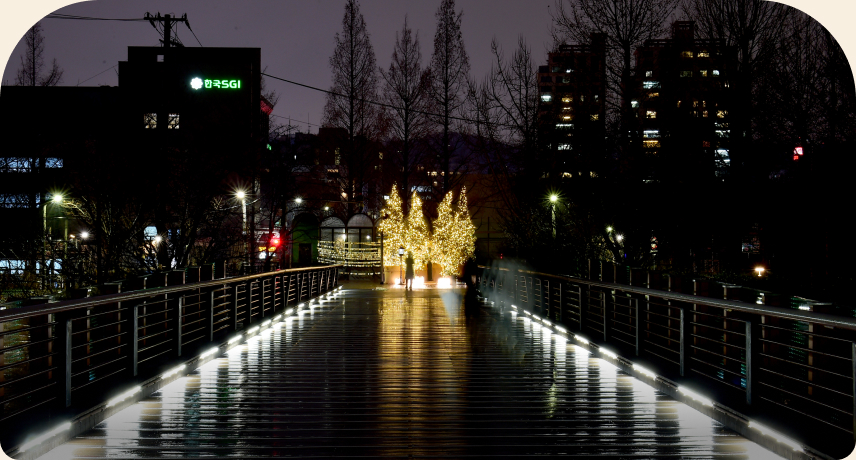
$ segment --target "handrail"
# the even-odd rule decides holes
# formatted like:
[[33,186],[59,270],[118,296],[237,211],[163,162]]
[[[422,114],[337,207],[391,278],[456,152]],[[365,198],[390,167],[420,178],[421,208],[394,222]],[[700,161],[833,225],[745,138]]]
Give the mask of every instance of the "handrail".
[[45,304],[40,304],[4,310],[0,310],[0,322],[12,321],[40,315],[58,313],[122,301],[138,300],[158,295],[165,295],[182,292],[191,289],[200,289],[238,282],[243,282],[268,277],[276,273],[293,273],[303,271],[317,270],[321,268],[333,268],[342,267],[341,263],[316,267],[305,267],[280,270],[258,274],[249,275],[183,284],[172,286],[159,287],[113,294],[102,295],[80,299],[74,299]]
[[[856,318],[850,318],[819,312],[806,312],[779,307],[756,305],[738,301],[665,291],[617,283],[588,280],[564,275],[557,275],[525,270],[516,270],[520,273],[565,280],[597,287],[616,289],[636,294],[654,296],[664,299],[705,305],[756,314],[766,314],[799,321],[810,322],[826,326],[838,327],[856,331]],[[491,270],[512,271],[511,269],[505,268],[489,267],[480,265],[479,268]]]

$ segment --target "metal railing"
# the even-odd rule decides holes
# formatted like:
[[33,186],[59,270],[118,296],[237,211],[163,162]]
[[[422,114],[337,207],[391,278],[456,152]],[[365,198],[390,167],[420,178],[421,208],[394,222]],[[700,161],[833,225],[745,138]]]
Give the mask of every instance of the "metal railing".
[[[9,448],[19,441],[23,429],[28,429],[33,425],[67,417],[106,400],[118,383],[141,381],[154,376],[211,343],[222,343],[227,337],[272,317],[287,308],[336,288],[340,265],[285,270],[217,280],[209,269],[207,280],[185,284],[185,271],[150,276],[124,283],[126,287],[141,289],[122,293],[122,282],[104,287],[116,293],[94,297],[9,309],[0,311],[0,425],[0,444]],[[194,281],[207,276],[198,270],[190,276]]]
[[736,289],[723,288],[721,299],[696,295],[703,286],[695,280],[691,294],[674,292],[667,278],[666,291],[608,281],[585,279],[498,267],[480,267],[477,286],[491,300],[512,304],[564,326],[583,338],[606,344],[653,367],[659,374],[675,380],[696,381],[717,400],[738,409],[765,414],[780,426],[830,455],[847,456],[853,448],[856,408],[856,319],[834,315],[732,300],[737,296]]

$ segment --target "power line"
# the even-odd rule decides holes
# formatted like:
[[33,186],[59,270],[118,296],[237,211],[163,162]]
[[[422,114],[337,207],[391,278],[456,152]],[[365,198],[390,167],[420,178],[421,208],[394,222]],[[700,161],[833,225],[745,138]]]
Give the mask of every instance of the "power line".
[[102,18],[71,15],[57,13],[53,13],[46,16],[44,18],[53,19],[61,19],[84,20],[89,20],[112,21],[125,21],[129,22],[134,21],[148,21],[143,18]]
[[295,118],[290,117],[286,117],[273,114],[271,116],[279,118],[287,119],[291,121],[306,124],[312,126],[320,127],[320,125],[295,119]]
[[80,86],[80,84],[84,83],[118,66],[118,64],[115,65],[83,81],[79,82],[78,83],[76,86]]
[[189,24],[186,24],[193,35],[194,37],[197,41],[200,47],[204,47],[203,46],[199,40],[196,36],[194,32],[190,29]]
[[[348,98],[348,96],[328,90],[296,82],[264,73],[263,71],[261,74],[262,75],[291,84],[303,87],[328,94],[339,97]],[[480,123],[489,124],[497,126],[510,127],[514,127],[514,125],[475,120],[454,116],[447,117],[450,119],[472,123]],[[355,98],[356,100],[380,106],[397,110],[404,110],[402,107],[362,98]],[[445,115],[410,109],[411,112],[435,117],[443,117]]]

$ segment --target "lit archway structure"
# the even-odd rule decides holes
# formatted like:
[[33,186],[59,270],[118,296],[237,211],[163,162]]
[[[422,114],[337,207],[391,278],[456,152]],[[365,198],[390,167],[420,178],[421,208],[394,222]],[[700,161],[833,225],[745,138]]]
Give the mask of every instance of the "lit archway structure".
[[376,240],[375,224],[371,218],[364,214],[356,214],[347,219],[347,224],[337,217],[329,217],[322,222],[320,232],[320,239],[318,247],[318,262],[323,263],[334,263],[343,265],[343,272],[350,274],[373,275],[381,273],[381,245]]

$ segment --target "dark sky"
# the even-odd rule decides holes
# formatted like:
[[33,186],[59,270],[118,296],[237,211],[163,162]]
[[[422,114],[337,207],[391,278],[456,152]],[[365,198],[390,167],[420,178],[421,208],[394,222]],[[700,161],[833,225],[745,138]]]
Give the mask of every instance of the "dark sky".
[[[197,37],[203,46],[234,47],[259,47],[262,51],[262,64],[270,74],[325,89],[330,86],[329,57],[334,49],[334,36],[341,28],[344,0],[240,0],[141,1],[98,0],[71,5],[56,11],[60,13],[109,18],[140,18],[147,12],[186,14]],[[62,85],[117,85],[117,78],[112,66],[127,58],[127,46],[157,46],[159,35],[148,22],[89,21],[45,19],[42,23],[46,40],[46,57],[57,59],[65,72]],[[520,35],[526,38],[538,63],[546,60],[546,49],[550,42],[550,11],[554,0],[456,0],[457,8],[464,11],[463,32],[473,77],[480,80],[488,73],[491,64],[490,43],[494,36],[510,55]],[[441,0],[362,0],[362,11],[374,44],[378,65],[388,68],[396,31],[401,29],[406,13],[411,28],[418,31],[426,65],[430,58],[435,28],[435,11]],[[319,125],[324,102],[323,93],[270,80],[269,85],[282,95],[273,114]],[[819,13],[833,13],[823,23],[856,15],[856,0],[787,0],[794,6],[826,6],[828,11],[820,9]],[[12,84],[23,46],[19,43],[10,57],[1,81]],[[852,59],[856,47],[856,36],[851,36],[832,25],[832,30]],[[188,46],[199,46],[193,36],[184,25],[178,25],[178,37]],[[7,13],[8,5],[3,5],[0,14]],[[304,131],[307,127],[306,123],[296,123]],[[310,126],[314,133],[318,126]]]

